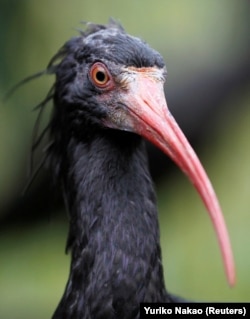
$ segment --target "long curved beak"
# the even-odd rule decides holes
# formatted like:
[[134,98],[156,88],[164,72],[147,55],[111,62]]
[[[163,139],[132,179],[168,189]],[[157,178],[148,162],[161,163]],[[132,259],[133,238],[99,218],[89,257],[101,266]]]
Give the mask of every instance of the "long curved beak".
[[188,177],[194,185],[201,197],[207,209],[216,233],[223,258],[227,278],[230,285],[235,285],[235,272],[234,261],[228,233],[218,200],[208,177],[197,156],[173,117],[168,109],[163,89],[163,83],[153,72],[154,68],[146,68],[135,71],[133,68],[133,79],[126,84],[126,92],[122,93],[122,98],[126,105],[129,119],[128,122],[131,130],[147,139],[159,148],[175,162]]

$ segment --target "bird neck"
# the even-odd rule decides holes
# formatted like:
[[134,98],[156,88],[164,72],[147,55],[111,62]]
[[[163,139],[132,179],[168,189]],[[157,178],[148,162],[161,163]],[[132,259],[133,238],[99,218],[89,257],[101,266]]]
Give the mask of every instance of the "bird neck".
[[[80,141],[73,137],[70,141],[64,166],[63,184],[70,216],[70,225],[68,241],[68,246],[72,253],[71,269],[70,276],[62,302],[80,303],[85,305],[84,309],[92,309],[92,317],[98,318],[98,309],[103,312],[98,307],[98,299],[107,307],[107,318],[128,318],[121,312],[132,311],[138,311],[140,302],[154,302],[166,301],[166,293],[164,285],[159,238],[159,231],[155,195],[150,177],[144,143],[141,138],[130,133],[106,130],[102,135],[98,134],[88,142]],[[114,310],[118,315],[113,317]]]

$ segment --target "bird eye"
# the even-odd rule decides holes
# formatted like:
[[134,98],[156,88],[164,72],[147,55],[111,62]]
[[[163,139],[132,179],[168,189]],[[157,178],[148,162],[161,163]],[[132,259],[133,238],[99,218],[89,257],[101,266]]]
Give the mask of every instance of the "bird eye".
[[109,72],[105,65],[99,62],[97,62],[91,67],[90,72],[90,76],[92,81],[94,85],[100,88],[106,88],[110,85],[111,77]]

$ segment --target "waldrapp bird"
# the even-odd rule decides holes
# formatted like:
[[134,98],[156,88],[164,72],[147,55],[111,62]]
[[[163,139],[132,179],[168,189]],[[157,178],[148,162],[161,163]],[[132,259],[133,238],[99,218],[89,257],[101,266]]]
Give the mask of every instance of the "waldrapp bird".
[[[163,87],[166,76],[166,68],[162,56],[140,39],[127,34],[118,23],[111,21],[106,25],[88,24],[85,31],[80,31],[80,35],[68,41],[51,60],[46,70],[31,77],[36,77],[46,73],[55,75],[56,79],[54,84],[46,97],[37,107],[40,111],[35,129],[33,148],[34,152],[48,131],[50,140],[40,165],[46,162],[53,172],[56,181],[62,189],[69,216],[69,231],[66,249],[71,251],[71,264],[69,278],[62,298],[54,314],[53,319],[61,318],[82,319],[130,319],[139,318],[139,303],[144,302],[178,302],[183,300],[167,292],[164,283],[155,193],[149,171],[144,138],[153,143],[174,161],[188,177],[197,189],[209,213],[216,232],[222,253],[226,272],[229,283],[233,285],[235,281],[234,263],[227,231],[218,201],[210,182],[199,160],[172,116],[166,104]],[[53,99],[53,112],[49,124],[39,136],[37,129],[44,106]]]

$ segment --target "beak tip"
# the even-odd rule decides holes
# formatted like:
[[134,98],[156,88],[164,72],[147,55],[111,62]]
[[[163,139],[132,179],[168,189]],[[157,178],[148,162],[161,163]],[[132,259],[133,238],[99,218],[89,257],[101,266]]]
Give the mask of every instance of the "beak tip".
[[236,276],[235,270],[234,268],[228,273],[227,277],[229,286],[232,288],[235,286],[237,281]]

